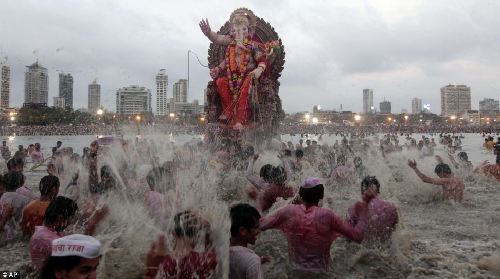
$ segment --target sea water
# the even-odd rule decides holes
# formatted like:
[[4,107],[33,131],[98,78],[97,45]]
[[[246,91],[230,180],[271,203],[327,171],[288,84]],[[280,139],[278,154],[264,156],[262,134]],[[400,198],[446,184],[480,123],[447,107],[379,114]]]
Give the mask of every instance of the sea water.
[[[466,183],[463,203],[444,202],[439,199],[440,187],[422,183],[405,162],[410,158],[416,158],[419,168],[425,173],[433,177],[433,168],[436,163],[433,157],[420,158],[417,153],[405,152],[388,155],[385,159],[369,156],[363,161],[371,175],[377,176],[381,183],[381,197],[398,205],[400,216],[400,224],[393,237],[391,249],[370,250],[341,238],[334,242],[331,249],[332,261],[330,271],[324,278],[494,278],[500,276],[499,234],[500,230],[500,183],[475,175]],[[228,205],[239,200],[248,201],[244,189],[249,185],[242,174],[235,172],[227,173],[220,179],[221,169],[209,162],[207,172],[185,166],[177,174],[174,188],[161,190],[168,193],[171,198],[164,223],[159,224],[154,222],[147,216],[140,193],[144,184],[133,187],[119,183],[119,193],[101,201],[110,207],[109,214],[98,228],[96,236],[103,244],[103,256],[99,270],[98,278],[136,278],[141,274],[145,255],[153,240],[160,234],[165,234],[172,249],[172,213],[188,209],[200,212],[211,224],[220,267],[215,278],[226,278],[228,269],[228,250],[229,228]],[[254,248],[259,255],[272,256],[272,261],[264,266],[265,278],[306,278],[310,276],[294,272],[289,265],[286,240],[278,230],[262,232]],[[17,137],[7,139],[11,149],[20,144],[40,142],[47,157],[58,139],[63,141],[63,146],[71,146],[78,153],[97,136],[55,136],[51,137]],[[20,270],[28,272],[30,263],[28,242],[21,240],[0,248],[0,270]],[[342,217],[346,216],[348,207],[360,199],[359,186],[345,189],[326,189],[326,197],[323,206],[331,208]],[[149,135],[144,138],[155,143],[160,161],[173,160],[176,146],[201,138],[193,135]],[[475,166],[487,159],[494,162],[493,154],[482,151],[483,138],[477,134],[465,134],[462,146]],[[39,180],[45,173],[42,166],[41,170],[25,171],[27,186],[36,189]],[[279,164],[276,151],[265,151],[255,165],[255,170],[265,163]],[[99,163],[115,166],[126,156],[117,150]],[[143,182],[149,166],[137,165],[133,171],[139,181]],[[332,145],[341,136],[323,136],[319,143]],[[72,195],[71,189],[63,189],[70,178],[64,177],[61,189],[62,194]],[[86,186],[88,175],[85,169],[80,169],[81,184]],[[222,192],[234,193],[227,202],[216,197]],[[283,135],[280,140],[298,142],[298,136]],[[202,152],[197,154],[197,160],[209,160],[209,154]],[[446,152],[438,145],[436,152],[446,160]],[[89,193],[83,188],[78,199],[80,203]],[[279,201],[270,211],[276,210],[287,201]],[[294,187],[299,187],[300,179],[289,184]],[[124,137],[134,141],[135,134]],[[313,169],[305,174],[318,175]],[[413,138],[419,139],[421,135],[414,133]],[[395,179],[395,172],[404,180]],[[405,143],[404,138],[400,136],[400,143]],[[437,143],[440,137],[434,136]]]

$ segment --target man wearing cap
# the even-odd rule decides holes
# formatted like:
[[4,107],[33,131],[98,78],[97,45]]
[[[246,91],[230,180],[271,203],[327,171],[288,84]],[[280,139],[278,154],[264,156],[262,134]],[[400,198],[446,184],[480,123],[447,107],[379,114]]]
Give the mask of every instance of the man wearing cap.
[[365,223],[363,234],[364,236],[363,245],[370,247],[387,243],[396,227],[398,222],[398,214],[397,209],[393,204],[378,198],[378,194],[380,193],[380,184],[377,178],[373,176],[366,176],[361,183],[361,190],[362,200],[356,203],[348,209],[349,219],[348,217],[348,222],[355,226],[364,218],[363,222]]
[[51,256],[48,258],[40,272],[41,278],[54,278],[61,279],[65,278],[78,279],[95,279],[97,276],[97,268],[99,264],[101,254],[100,250],[101,244],[98,240],[90,236],[78,234],[73,234],[52,240],[52,249]]
[[260,230],[279,229],[284,233],[287,239],[289,252],[289,256],[292,266],[297,270],[309,272],[322,272],[327,270],[330,263],[330,248],[334,240],[343,235],[352,240],[359,242],[363,239],[364,219],[360,220],[356,227],[353,227],[330,209],[318,207],[319,201],[324,197],[324,188],[320,178],[308,177],[298,191],[303,203],[301,204],[290,204],[279,209],[271,215],[264,217],[260,220]]

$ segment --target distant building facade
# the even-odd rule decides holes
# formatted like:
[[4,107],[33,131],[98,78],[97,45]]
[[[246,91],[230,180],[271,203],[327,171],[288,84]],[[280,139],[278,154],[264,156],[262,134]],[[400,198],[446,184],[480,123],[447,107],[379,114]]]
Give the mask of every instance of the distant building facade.
[[187,80],[185,79],[181,79],[173,85],[173,98],[175,103],[187,103]]
[[365,114],[369,113],[373,113],[373,108],[374,110],[373,103],[373,89],[363,89],[363,113]]
[[391,102],[387,101],[384,100],[384,101],[379,104],[380,108],[380,113],[391,113]]
[[73,109],[73,78],[71,74],[67,73],[59,73],[59,97],[64,98],[65,102],[65,107]]
[[65,104],[66,99],[63,97],[53,97],[53,107],[60,108],[64,109],[66,106],[66,102]]
[[28,69],[25,73],[25,83],[24,87],[25,91],[25,96],[24,101],[28,106],[37,105],[48,105],[48,74],[47,69],[41,66],[38,61],[27,67]]
[[412,101],[412,114],[417,114],[422,112],[423,111],[422,100],[423,99],[417,98],[413,98]]
[[91,84],[88,85],[88,109],[89,113],[94,114],[96,114],[98,109],[101,107],[100,101],[101,93],[101,85],[96,82],[98,81],[94,80]]
[[161,69],[157,75],[156,76],[156,110],[156,114],[160,116],[165,116],[167,113],[167,105],[168,101],[167,97],[168,89],[168,76],[165,69]]
[[454,115],[455,116],[459,116],[465,114],[469,110],[471,110],[471,88],[465,85],[448,85],[441,88],[441,115],[446,117]]
[[500,113],[500,102],[497,100],[486,98],[479,102],[479,110],[480,114],[485,115],[495,115]]
[[479,125],[481,124],[480,113],[478,110],[468,110],[467,112],[462,115],[463,119],[469,124],[474,125]]
[[134,86],[125,87],[118,90],[116,94],[116,113],[124,115],[143,114],[152,112],[151,105],[151,94],[150,90],[144,87],[133,85]]
[[10,107],[10,67],[7,65],[1,65],[0,63],[0,107],[1,109],[5,109]]

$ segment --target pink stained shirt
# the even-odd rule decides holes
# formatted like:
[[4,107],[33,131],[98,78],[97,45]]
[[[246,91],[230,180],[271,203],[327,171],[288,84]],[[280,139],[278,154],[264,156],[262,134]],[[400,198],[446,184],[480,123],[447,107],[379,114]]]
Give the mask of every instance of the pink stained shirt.
[[362,202],[358,202],[349,208],[348,212],[349,216],[348,221],[353,225],[355,225],[362,220],[365,225],[363,234],[364,234],[363,244],[370,247],[376,245],[386,242],[390,239],[392,233],[396,228],[398,221],[398,215],[397,208],[391,203],[374,197],[368,204],[368,207]]
[[330,247],[335,239],[342,235],[359,243],[363,238],[363,222],[360,222],[357,227],[353,227],[329,209],[313,206],[307,208],[302,204],[299,205],[291,204],[277,210],[276,212],[268,216],[261,218],[260,223],[261,230],[274,229],[279,229],[285,234],[288,244],[289,256],[292,264],[296,269],[306,271],[323,271],[327,270],[330,263]]
[[51,256],[52,250],[52,241],[65,235],[61,232],[57,232],[45,226],[36,226],[35,231],[33,235],[30,240],[30,252],[32,264],[33,268],[38,271],[42,268],[44,263],[47,258]]

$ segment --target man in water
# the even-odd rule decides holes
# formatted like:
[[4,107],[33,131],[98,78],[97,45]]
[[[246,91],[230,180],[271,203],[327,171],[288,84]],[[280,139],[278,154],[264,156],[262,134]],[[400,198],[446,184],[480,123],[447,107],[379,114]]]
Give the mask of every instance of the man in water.
[[4,141],[2,141],[2,146],[0,146],[0,151],[1,155],[6,161],[10,159],[11,155],[11,153],[8,146],[7,147],[7,143],[4,139]]
[[415,172],[423,182],[436,185],[442,186],[443,192],[443,200],[449,200],[453,199],[454,201],[461,202],[463,199],[463,193],[464,187],[463,178],[459,176],[454,176],[448,164],[440,163],[435,167],[435,172],[439,178],[432,178],[424,174],[417,168],[417,164],[415,160],[408,160],[408,164]]
[[392,233],[396,228],[398,221],[398,215],[397,208],[391,203],[383,200],[378,197],[380,190],[380,184],[377,178],[373,176],[366,176],[361,183],[361,194],[362,200],[357,202],[349,208],[348,212],[349,216],[348,221],[351,225],[355,226],[359,223],[361,218],[365,218],[366,225],[362,235],[364,235],[363,244],[369,247],[371,247],[382,244],[387,244],[391,237]]
[[333,242],[341,235],[343,235],[354,241],[359,242],[363,239],[364,218],[360,218],[360,221],[356,227],[353,227],[330,209],[319,207],[319,202],[324,198],[324,188],[319,178],[309,177],[304,182],[299,191],[303,204],[290,204],[279,209],[271,215],[261,218],[260,225],[260,230],[277,229],[282,231],[288,240],[289,257],[294,268],[298,270],[309,272],[323,272],[327,270],[330,264],[330,248]]
[[247,204],[237,204],[231,208],[230,212],[231,222],[231,230],[229,262],[230,265],[229,278],[236,279],[264,279],[261,264],[261,262],[264,258],[259,257],[253,250],[247,247],[249,244],[254,245],[260,232],[259,225],[259,220],[261,216],[257,209]]
[[496,164],[489,164],[487,160],[483,165],[478,168],[480,170],[488,177],[494,178],[495,179],[500,182],[500,155],[497,155],[496,160]]
[[41,226],[43,223],[45,212],[51,201],[55,199],[59,192],[60,183],[58,177],[51,175],[49,175],[42,178],[39,185],[39,188],[41,195],[39,199],[31,201],[23,210],[21,225],[24,235],[31,236],[34,232],[35,226]]

